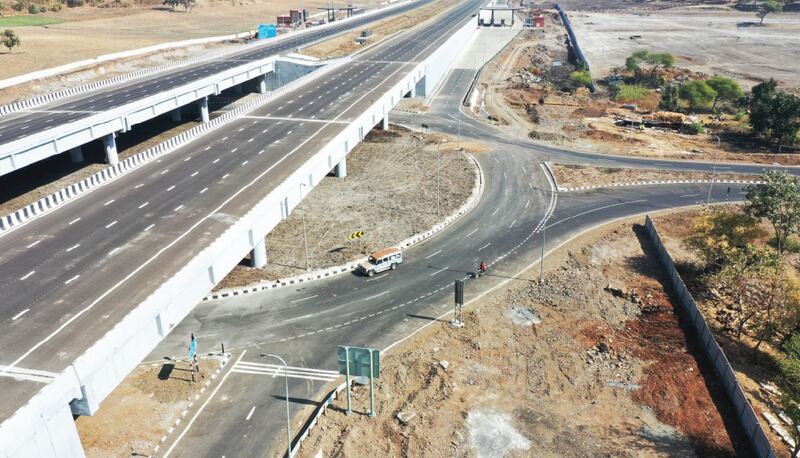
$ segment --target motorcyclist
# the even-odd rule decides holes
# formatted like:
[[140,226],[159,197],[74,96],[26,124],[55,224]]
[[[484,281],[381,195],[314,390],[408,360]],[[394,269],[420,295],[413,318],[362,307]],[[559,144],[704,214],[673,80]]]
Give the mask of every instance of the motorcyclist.
[[485,274],[487,267],[486,263],[484,261],[481,261],[480,265],[479,263],[479,270],[480,274]]

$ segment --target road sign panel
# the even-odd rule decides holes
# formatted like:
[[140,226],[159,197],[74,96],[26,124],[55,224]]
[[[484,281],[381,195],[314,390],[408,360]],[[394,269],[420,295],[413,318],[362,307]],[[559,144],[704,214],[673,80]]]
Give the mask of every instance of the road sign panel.
[[355,232],[354,232],[348,237],[351,241],[356,239],[363,238],[364,236],[364,232],[362,231],[357,231]]
[[[348,375],[348,360],[349,362],[349,376],[362,376],[370,378],[379,378],[380,368],[380,354],[379,350],[366,348],[356,347],[338,346],[338,352],[339,374]],[[370,371],[370,354],[372,357],[372,371]]]

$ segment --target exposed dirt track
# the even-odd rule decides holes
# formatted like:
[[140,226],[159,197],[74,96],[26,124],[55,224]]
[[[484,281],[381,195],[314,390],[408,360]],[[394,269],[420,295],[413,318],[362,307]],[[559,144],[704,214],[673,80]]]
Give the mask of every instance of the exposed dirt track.
[[[377,418],[343,415],[344,396],[323,418],[301,450],[301,456],[314,456],[320,449],[324,456],[500,456],[730,456],[748,452],[735,425],[729,425],[730,414],[717,386],[709,379],[706,361],[697,357],[692,341],[686,337],[659,280],[658,267],[639,225],[627,222],[583,236],[557,251],[547,264],[550,270],[543,285],[525,275],[501,290],[469,306],[463,329],[455,330],[445,323],[436,323],[396,349],[382,361],[383,372],[377,383]],[[355,410],[363,413],[368,407],[368,389],[355,388]]]

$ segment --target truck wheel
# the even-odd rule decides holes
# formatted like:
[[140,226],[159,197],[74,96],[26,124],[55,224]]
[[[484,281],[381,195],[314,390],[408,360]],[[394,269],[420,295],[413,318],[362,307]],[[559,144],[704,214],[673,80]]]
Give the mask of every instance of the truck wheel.
[[397,265],[396,263],[392,263],[390,266],[391,271],[392,270],[396,270],[397,269]]
[[375,273],[375,271],[374,270],[370,270],[367,272],[367,276],[369,277],[373,277]]

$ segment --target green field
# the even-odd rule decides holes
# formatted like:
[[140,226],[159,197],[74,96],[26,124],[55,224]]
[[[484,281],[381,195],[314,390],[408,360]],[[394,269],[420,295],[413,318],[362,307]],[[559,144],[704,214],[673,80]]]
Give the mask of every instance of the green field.
[[64,22],[62,19],[50,17],[38,16],[11,16],[9,17],[0,17],[0,28],[5,27],[41,26],[43,25],[56,24]]

